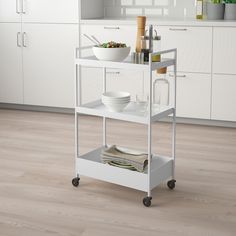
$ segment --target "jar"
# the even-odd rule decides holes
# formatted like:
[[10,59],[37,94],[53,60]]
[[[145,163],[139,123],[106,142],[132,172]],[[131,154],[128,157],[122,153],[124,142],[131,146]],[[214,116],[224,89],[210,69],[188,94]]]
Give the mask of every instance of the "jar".
[[166,78],[166,74],[161,74],[161,77],[156,79],[153,83],[153,103],[154,107],[158,107],[160,108],[163,106],[167,106],[169,105],[170,87],[169,81]]

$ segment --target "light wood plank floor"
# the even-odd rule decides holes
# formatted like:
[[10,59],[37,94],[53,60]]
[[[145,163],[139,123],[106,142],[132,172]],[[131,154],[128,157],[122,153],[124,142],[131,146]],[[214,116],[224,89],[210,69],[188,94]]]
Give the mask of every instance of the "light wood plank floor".
[[[82,176],[79,188],[72,187],[71,180],[74,175],[74,119],[73,115],[5,110],[0,110],[0,236],[53,236],[57,235],[70,236],[107,236],[126,235],[130,236],[183,235],[210,235],[219,236],[236,235],[236,129],[188,125],[177,125],[177,160],[176,173],[177,185],[174,191],[169,191],[164,183],[153,191],[152,207],[148,208],[143,206],[142,199],[146,194],[142,192],[88,178]],[[109,143],[116,143],[120,145],[144,149],[146,145],[145,137],[146,133],[144,126],[140,125],[110,121],[108,126],[111,131],[108,135]],[[101,145],[101,119],[83,117],[81,121],[82,145],[82,152]],[[155,151],[165,154],[170,153],[171,138],[170,131],[170,123],[154,124],[154,141]]]

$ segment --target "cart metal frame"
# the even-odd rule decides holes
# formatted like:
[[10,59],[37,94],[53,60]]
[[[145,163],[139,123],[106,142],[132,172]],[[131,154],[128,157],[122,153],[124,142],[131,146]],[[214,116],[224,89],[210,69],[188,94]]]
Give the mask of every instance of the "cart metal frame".
[[[93,57],[81,57],[81,50],[91,50],[91,47],[83,47],[76,50],[75,67],[76,65],[75,78],[75,149],[76,159],[75,167],[76,177],[72,180],[72,184],[77,187],[79,185],[80,175],[84,175],[90,177],[117,184],[147,192],[147,196],[143,200],[143,204],[147,207],[151,205],[152,196],[151,195],[151,190],[165,180],[170,179],[167,183],[167,186],[171,189],[175,189],[175,171],[176,149],[176,97],[177,49],[173,49],[156,52],[149,54],[149,63],[143,64],[135,64],[131,62],[130,58],[123,62],[100,61]],[[128,110],[121,113],[109,112],[103,105],[100,100],[85,104],[82,104],[81,71],[81,66],[94,67],[103,68],[103,92],[106,92],[106,69],[110,68],[127,69],[145,71],[149,72],[149,79],[147,80],[149,91],[149,102],[147,115],[141,114],[136,111],[132,111]],[[145,173],[141,173],[107,165],[100,162],[100,155],[102,148],[107,147],[107,118],[139,123],[147,125],[148,131],[148,146],[147,150],[148,156],[148,167]],[[103,146],[84,155],[80,156],[79,153],[79,115],[82,114],[103,117]],[[159,111],[154,111],[152,101],[153,93],[153,71],[168,66],[174,66],[173,87],[173,100],[171,105],[162,107]],[[157,121],[160,119],[172,115],[172,156],[170,157],[155,156],[152,152],[152,123]],[[161,55],[161,62],[152,62],[152,57],[156,55]],[[165,59],[162,55],[173,54],[171,59]]]

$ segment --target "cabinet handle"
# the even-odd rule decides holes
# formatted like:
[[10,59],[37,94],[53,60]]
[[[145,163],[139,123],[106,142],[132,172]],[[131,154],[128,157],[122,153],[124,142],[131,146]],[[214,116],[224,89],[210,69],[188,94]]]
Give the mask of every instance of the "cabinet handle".
[[26,35],[27,37],[26,32],[23,32],[22,36],[23,46],[23,47],[27,47],[26,42]]
[[25,1],[26,0],[22,0],[22,13],[25,14],[26,14]]
[[112,74],[119,75],[121,73],[118,71],[113,71],[115,72],[109,71],[108,70],[107,74]]
[[187,31],[187,29],[185,28],[169,28],[170,31]]
[[22,45],[21,44],[20,37],[21,33],[19,32],[17,32],[17,47],[21,47]]
[[19,0],[16,0],[16,13],[18,14],[22,13],[20,11],[19,4],[20,6],[19,1]]
[[[178,75],[175,77],[180,78],[186,78],[188,76],[184,75]],[[174,77],[174,75],[173,74],[169,74],[169,77]]]
[[104,29],[118,30],[121,28],[119,27],[111,27],[105,26]]

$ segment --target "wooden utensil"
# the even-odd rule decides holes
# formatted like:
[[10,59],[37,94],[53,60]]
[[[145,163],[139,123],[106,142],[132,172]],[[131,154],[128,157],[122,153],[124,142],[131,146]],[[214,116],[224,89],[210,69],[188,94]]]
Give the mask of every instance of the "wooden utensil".
[[144,16],[138,16],[137,19],[137,31],[136,46],[136,52],[139,53],[141,52],[141,36],[144,36],[145,34],[145,33],[146,17]]

